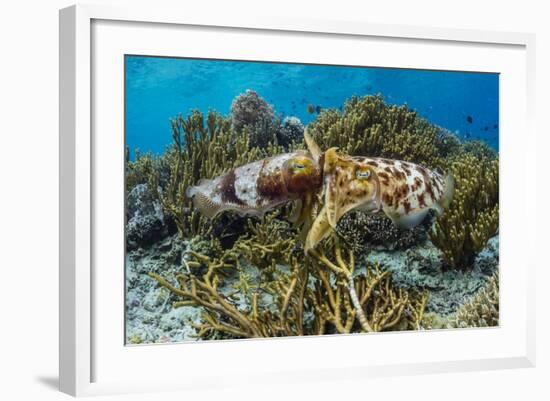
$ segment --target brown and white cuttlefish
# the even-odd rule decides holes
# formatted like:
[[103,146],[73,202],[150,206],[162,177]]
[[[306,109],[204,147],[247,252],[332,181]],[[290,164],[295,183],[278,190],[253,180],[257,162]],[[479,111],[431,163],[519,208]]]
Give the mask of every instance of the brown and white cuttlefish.
[[[266,212],[296,200],[300,201],[303,206],[302,216],[311,206],[313,196],[322,186],[322,173],[317,161],[306,150],[278,155],[241,166],[231,170],[225,174],[209,180],[202,180],[195,186],[191,186],[186,189],[186,195],[193,200],[194,205],[202,214],[211,218],[224,211],[231,210],[243,215],[252,215],[261,216]],[[296,216],[297,221],[301,216]]]
[[338,221],[344,214],[354,209],[372,213],[384,212],[398,227],[411,228],[419,224],[426,216],[431,208],[439,214],[450,204],[454,191],[454,179],[450,173],[445,178],[439,173],[414,163],[382,158],[341,155],[336,152],[336,148],[332,148],[323,153],[306,132],[305,137],[314,158],[318,160],[324,159],[323,173],[324,177],[324,205],[314,222],[307,235],[305,246],[306,253],[313,248],[335,228]]

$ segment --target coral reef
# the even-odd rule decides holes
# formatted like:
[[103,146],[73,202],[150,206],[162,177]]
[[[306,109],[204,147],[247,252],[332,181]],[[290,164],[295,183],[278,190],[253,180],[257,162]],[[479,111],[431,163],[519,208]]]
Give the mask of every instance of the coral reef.
[[418,116],[416,112],[409,110],[407,106],[390,106],[385,103],[381,96],[367,96],[363,97],[353,97],[345,103],[343,112],[333,109],[322,110],[315,121],[308,126],[308,130],[322,149],[328,149],[332,147],[338,147],[340,152],[351,155],[383,157],[393,159],[398,159],[418,163],[430,168],[443,167],[445,163],[438,151],[437,144],[439,129]]
[[[126,342],[133,343],[349,333],[440,328],[495,326],[498,322],[498,154],[480,141],[461,142],[456,135],[421,118],[406,106],[390,106],[379,96],[352,97],[340,110],[309,107],[316,118],[307,128],[322,150],[337,146],[342,154],[383,157],[408,161],[436,170],[453,171],[456,187],[454,199],[443,215],[430,217],[414,229],[398,229],[386,215],[354,211],[343,215],[336,225],[336,230],[308,255],[304,254],[304,232],[290,223],[300,208],[290,204],[258,218],[226,212],[210,220],[200,215],[184,191],[201,180],[219,176],[237,167],[274,155],[303,148],[304,125],[295,117],[287,117],[281,123],[272,107],[253,90],[235,98],[228,118],[212,111],[205,115],[198,111],[171,119],[173,145],[161,156],[136,153],[134,161],[126,159],[127,223],[126,299],[127,313]],[[323,207],[324,197],[317,193],[306,216],[313,222]]]
[[461,328],[472,327],[489,327],[498,326],[499,322],[499,275],[497,271],[488,281],[486,285],[473,297],[462,305],[458,310],[454,319],[450,322],[449,326]]
[[270,142],[275,144],[276,134],[279,128],[279,123],[276,117],[272,106],[270,105],[253,90],[248,90],[243,94],[241,94],[234,99],[231,108],[231,115],[232,127],[235,132],[240,133],[244,131],[248,132],[251,147],[264,147]]
[[475,255],[483,249],[489,239],[497,233],[499,224],[498,184],[499,176],[499,162],[495,159],[478,158],[470,153],[464,153],[456,157],[452,165],[452,169],[455,182],[455,191],[453,200],[442,216],[438,217],[429,233],[430,239],[443,253],[444,260],[451,266],[462,268],[469,266]]

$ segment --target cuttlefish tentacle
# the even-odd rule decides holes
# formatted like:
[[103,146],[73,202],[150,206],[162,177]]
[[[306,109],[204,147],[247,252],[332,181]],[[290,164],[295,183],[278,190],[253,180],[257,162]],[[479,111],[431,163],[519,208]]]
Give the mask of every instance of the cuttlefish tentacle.
[[306,237],[304,247],[304,252],[307,254],[316,247],[317,244],[325,238],[332,232],[332,228],[328,220],[326,206],[323,206],[317,217],[314,221],[309,230]]

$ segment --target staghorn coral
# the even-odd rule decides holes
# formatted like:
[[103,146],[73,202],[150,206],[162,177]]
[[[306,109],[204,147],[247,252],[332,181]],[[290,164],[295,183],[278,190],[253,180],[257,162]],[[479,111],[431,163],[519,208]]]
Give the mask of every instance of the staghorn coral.
[[464,153],[456,157],[452,165],[452,169],[455,180],[455,191],[453,200],[442,216],[438,217],[429,233],[430,238],[435,246],[442,251],[444,260],[451,266],[463,268],[469,266],[476,254],[484,248],[488,240],[497,233],[499,224],[498,184],[499,162],[495,159],[477,158],[472,153]]
[[[202,322],[193,325],[197,330],[197,336],[202,339],[221,338],[242,338],[307,335],[329,333],[370,332],[397,329],[419,329],[426,303],[426,294],[410,295],[406,290],[393,288],[391,284],[391,273],[382,271],[376,266],[367,268],[365,273],[354,274],[355,264],[352,251],[348,253],[348,260],[344,260],[339,242],[335,242],[312,258],[304,255],[297,247],[296,235],[289,235],[292,230],[288,224],[277,219],[274,213],[255,223],[250,223],[250,234],[239,239],[230,250],[218,249],[215,255],[209,256],[189,250],[187,265],[191,272],[176,275],[176,284],[154,272],[148,274],[178,298],[173,307],[193,306],[202,308]],[[332,262],[326,254],[331,255],[337,262]]]
[[409,110],[407,106],[389,106],[378,96],[353,97],[345,103],[343,113],[333,109],[323,110],[307,129],[322,149],[328,149],[332,147],[338,147],[341,153],[362,156],[372,156],[403,160],[418,163],[431,168],[444,167],[444,162],[438,150],[437,145],[439,129],[418,116],[415,111]]
[[233,130],[239,133],[246,131],[250,134],[250,147],[266,147],[270,142],[274,144],[279,128],[279,123],[276,117],[272,106],[270,105],[253,90],[248,90],[243,94],[238,95],[233,101],[231,107],[231,118]]
[[459,308],[454,318],[449,324],[450,327],[462,328],[469,327],[489,327],[498,326],[499,322],[499,275],[497,271],[489,280],[485,286],[478,293]]
[[[188,252],[193,259],[187,263],[193,271],[203,267],[207,271],[201,275],[183,273],[177,276],[178,286],[173,285],[156,273],[148,274],[182,300],[174,302],[174,307],[191,306],[202,307],[202,322],[195,325],[198,337],[209,338],[223,336],[231,338],[241,338],[303,335],[304,306],[307,283],[307,270],[301,269],[301,264],[297,258],[287,251],[294,246],[293,240],[282,239],[287,226],[270,215],[251,226],[252,234],[243,239],[239,239],[232,249],[223,251],[214,257],[206,256],[192,251]],[[262,266],[269,269],[270,280],[261,280],[257,285],[243,269],[246,257],[262,262]],[[237,271],[239,275],[238,282],[227,289],[227,277]],[[234,298],[237,294],[246,297],[246,307],[239,306]],[[275,261],[283,263],[289,267],[285,269],[277,268]],[[254,270],[258,273],[258,266],[254,266]]]
[[[423,292],[414,296],[400,288],[394,288],[391,284],[391,272],[381,271],[378,265],[367,266],[365,274],[354,275],[355,261],[353,251],[348,251],[348,260],[344,260],[338,240],[332,247],[334,263],[326,255],[326,250],[316,251],[311,252],[317,266],[315,273],[318,279],[315,285],[315,297],[313,301],[316,312],[316,317],[322,322],[327,322],[332,324],[338,333],[349,333],[353,328],[355,318],[359,323],[358,331],[369,332],[385,331],[395,329],[419,329],[422,319],[427,300],[427,293]],[[324,325],[320,325],[320,331],[316,334],[323,334]],[[332,279],[329,274],[335,275]]]
[[262,149],[249,146],[249,135],[245,130],[239,134],[233,131],[230,121],[219,114],[211,111],[205,118],[201,112],[195,110],[185,118],[181,115],[171,120],[173,145],[167,152],[166,161],[169,167],[169,177],[165,186],[159,195],[164,211],[169,215],[173,216],[182,238],[189,238],[198,233],[207,234],[212,230],[212,222],[203,217],[193,208],[192,203],[186,196],[185,191],[189,186],[194,185],[202,179],[208,179],[226,172],[235,167],[276,154],[284,152],[282,148],[274,145],[270,145]]

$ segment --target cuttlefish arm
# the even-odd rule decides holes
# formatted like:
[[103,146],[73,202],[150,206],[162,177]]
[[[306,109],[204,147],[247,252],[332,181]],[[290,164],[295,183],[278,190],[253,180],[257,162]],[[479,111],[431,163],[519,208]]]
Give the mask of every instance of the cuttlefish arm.
[[331,148],[324,154],[324,189],[325,193],[324,206],[314,222],[306,238],[305,249],[306,254],[322,240],[328,236],[342,216],[353,209],[358,208],[365,211],[373,213],[381,210],[380,191],[380,184],[377,176],[370,166],[356,162],[351,158],[338,155],[335,148]]

